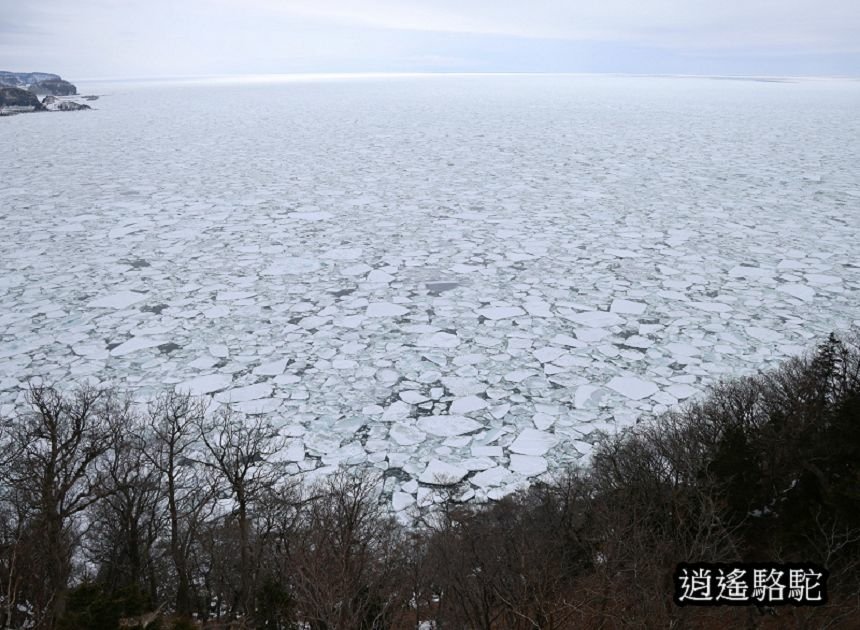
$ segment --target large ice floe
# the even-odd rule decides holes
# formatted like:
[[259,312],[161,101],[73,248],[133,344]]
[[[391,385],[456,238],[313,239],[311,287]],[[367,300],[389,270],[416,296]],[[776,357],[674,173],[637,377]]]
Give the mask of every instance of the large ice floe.
[[340,465],[368,465],[385,471],[385,489],[401,515],[445,497],[491,500],[566,465],[586,462],[599,430],[611,432],[688,400],[722,377],[771,368],[833,330],[847,329],[860,319],[860,141],[860,83],[847,81],[743,82],[682,79],[475,76],[300,82],[264,85],[86,86],[105,94],[98,111],[81,118],[15,117],[0,123],[0,142],[10,157],[0,165],[0,408],[5,416],[22,407],[29,378],[65,385],[87,381],[118,385],[145,397],[175,387],[247,415],[266,414],[289,441],[279,458],[290,471],[323,474]]

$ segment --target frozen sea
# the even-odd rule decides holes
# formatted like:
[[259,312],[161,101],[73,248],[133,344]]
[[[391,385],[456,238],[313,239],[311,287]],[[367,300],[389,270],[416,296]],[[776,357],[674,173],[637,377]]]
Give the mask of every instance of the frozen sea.
[[433,502],[435,484],[457,481],[461,498],[493,499],[564,464],[587,460],[597,430],[614,430],[687,400],[720,378],[775,366],[832,331],[860,325],[860,82],[832,80],[754,81],[665,78],[550,76],[428,76],[418,77],[79,85],[83,93],[102,94],[91,112],[22,115],[0,120],[0,408],[7,415],[23,403],[27,380],[36,377],[62,385],[88,380],[121,385],[145,397],[165,388],[187,389],[244,414],[268,414],[289,439],[283,456],[292,470],[322,474],[340,464],[370,464],[386,471],[395,511]]

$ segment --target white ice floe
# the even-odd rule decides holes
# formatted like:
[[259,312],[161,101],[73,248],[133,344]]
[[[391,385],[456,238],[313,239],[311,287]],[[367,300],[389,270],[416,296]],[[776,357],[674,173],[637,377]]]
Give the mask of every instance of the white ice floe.
[[176,385],[176,391],[189,393],[193,395],[203,395],[222,390],[229,386],[233,380],[231,374],[209,374],[192,378]]
[[551,340],[552,343],[562,346],[577,348],[584,347],[587,345],[581,340],[576,338],[569,335],[563,334],[556,334]]
[[637,400],[649,397],[659,391],[659,387],[653,382],[630,376],[615,377],[606,384],[606,387],[615,391],[630,399]]
[[622,345],[634,348],[645,349],[652,347],[654,344],[654,340],[638,335],[633,335],[624,339],[621,345]]
[[692,307],[703,311],[715,313],[727,313],[732,311],[732,307],[725,303],[712,301],[694,301],[689,303]]
[[[0,416],[24,411],[26,380],[40,377],[58,385],[115,383],[145,397],[171,387],[220,400],[238,414],[265,416],[289,441],[282,460],[313,480],[348,464],[392,470],[386,492],[403,492],[404,520],[419,506],[443,500],[448,491],[416,483],[432,458],[467,470],[478,500],[492,500],[591,451],[592,432],[617,430],[703,395],[716,380],[772,366],[859,321],[860,279],[851,201],[860,200],[853,147],[841,135],[855,124],[856,84],[837,80],[784,84],[786,107],[772,108],[772,92],[738,82],[718,103],[710,80],[528,76],[465,80],[403,78],[383,83],[350,82],[336,100],[320,85],[208,88],[176,110],[177,87],[147,87],[146,107],[160,122],[140,114],[138,94],[116,92],[100,106],[99,123],[78,143],[76,125],[46,125],[35,144],[26,133],[4,137],[16,159],[4,164],[0,200]],[[288,174],[252,159],[282,142],[273,129],[282,131],[299,166]],[[246,134],[205,134],[193,121],[234,119],[237,99],[242,100]],[[588,133],[564,136],[545,121],[567,119],[574,100]],[[606,138],[625,132],[616,122],[636,119],[632,148],[622,156]],[[147,159],[132,161],[119,137],[151,138]],[[713,178],[715,154],[744,177]],[[503,117],[508,150],[486,150]],[[209,157],[209,171],[182,157],[190,145]],[[825,105],[831,118],[824,127],[807,101]],[[658,123],[669,114],[677,133],[670,141]],[[791,127],[810,141],[772,132]],[[474,117],[475,102],[495,115]],[[530,443],[526,429],[550,436]],[[623,99],[634,81],[639,99]],[[654,178],[654,155],[665,156]],[[740,152],[735,137],[751,138]]]
[[530,428],[526,428],[520,432],[509,448],[511,452],[525,455],[540,456],[546,454],[558,441],[554,435],[538,430]]
[[387,302],[375,302],[368,305],[365,314],[368,317],[399,317],[408,313],[409,309],[400,305]]
[[496,420],[500,420],[506,416],[511,409],[510,403],[503,403],[505,404],[497,405],[491,409],[490,408],[490,413]]
[[516,454],[512,454],[510,458],[510,470],[526,477],[531,477],[540,475],[544,473],[548,470],[548,464],[544,457]]
[[527,379],[535,374],[535,372],[528,370],[514,370],[503,375],[504,380],[509,381],[515,383],[519,383]]
[[550,304],[542,300],[531,300],[524,303],[523,307],[528,314],[535,317],[548,318],[553,317],[553,315]]
[[213,344],[208,347],[209,352],[213,357],[220,358],[225,358],[229,356],[229,349],[226,345],[220,344]]
[[216,301],[236,301],[248,299],[256,295],[256,292],[252,291],[219,291],[216,296]]
[[444,332],[438,332],[420,336],[415,344],[420,347],[439,348],[454,348],[461,344],[461,339],[455,334]]
[[608,248],[604,251],[608,254],[620,258],[638,258],[642,256],[639,253],[628,249]]
[[300,439],[290,439],[285,443],[284,447],[279,454],[279,461],[290,462],[302,462],[305,458],[305,449],[303,441]]
[[422,443],[426,438],[426,433],[413,426],[397,423],[392,425],[389,433],[389,437],[392,441],[401,446],[409,446]]
[[773,269],[762,268],[755,266],[738,265],[728,270],[728,275],[733,278],[751,278],[755,279],[772,277],[775,273]]
[[460,466],[442,461],[438,459],[432,459],[426,467],[419,477],[419,481],[426,484],[444,486],[453,485],[460,482],[468,473],[468,470]]
[[503,456],[503,450],[501,446],[474,445],[471,449],[472,455],[478,457],[494,457],[498,458]]
[[579,328],[574,331],[577,339],[583,347],[590,343],[598,342],[611,335],[611,332],[602,328]]
[[72,347],[72,351],[77,355],[92,359],[107,359],[110,353],[103,345],[89,344],[77,344]]
[[357,260],[362,256],[363,252],[362,248],[352,247],[339,247],[328,250],[323,256],[323,258],[333,260],[348,261]]
[[578,387],[575,391],[574,396],[574,406],[578,409],[585,409],[595,404],[599,394],[602,390],[600,387],[586,384]]
[[614,312],[598,311],[586,311],[586,312],[570,314],[566,315],[565,318],[581,325],[593,328],[605,328],[615,326],[625,321]]
[[462,397],[463,396],[483,394],[486,390],[488,385],[479,381],[469,378],[449,376],[441,376],[439,372],[429,372],[434,376],[434,380],[440,379],[442,383],[453,395]]
[[453,401],[450,406],[449,412],[456,415],[467,414],[482,410],[488,407],[487,401],[477,396],[466,396],[468,397],[459,398]]
[[93,300],[88,303],[88,306],[92,308],[103,308],[124,309],[146,299],[146,294],[133,291],[121,291],[116,293]]
[[386,408],[382,415],[381,420],[384,422],[395,422],[409,417],[412,412],[412,405],[404,401],[399,400],[394,402]]
[[842,278],[839,276],[825,274],[807,273],[805,277],[808,283],[813,286],[819,286],[823,287],[830,286],[842,283]]
[[340,273],[345,276],[361,276],[366,274],[372,271],[372,267],[371,267],[365,263],[360,263],[340,268]]
[[264,398],[268,398],[273,393],[273,387],[271,383],[265,382],[242,387],[234,388],[223,391],[215,396],[215,400],[222,403],[235,403],[258,400]]
[[426,433],[437,436],[447,437],[471,433],[481,428],[483,425],[476,421],[461,415],[433,415],[420,418],[417,423],[419,428]]
[[249,415],[266,415],[275,413],[283,404],[283,400],[274,398],[263,398],[233,403],[229,406],[233,411],[237,411]]
[[418,391],[414,390],[407,390],[399,393],[398,395],[401,400],[411,405],[415,405],[426,402],[430,399],[423,394]]
[[253,372],[255,375],[266,376],[277,376],[283,374],[286,368],[288,362],[287,358],[264,363],[254,368]]
[[388,273],[384,271],[376,269],[367,274],[366,281],[373,283],[382,283],[386,284],[391,282],[396,278]]
[[697,394],[699,390],[687,384],[674,384],[666,388],[667,392],[678,400],[683,400],[691,397]]
[[777,331],[757,326],[747,328],[746,334],[760,342],[775,342],[783,339],[783,334]]
[[792,284],[790,283],[779,286],[777,290],[802,300],[805,301],[809,301],[813,299],[815,295],[815,289],[807,285],[799,284]]
[[497,466],[477,473],[469,479],[470,483],[478,487],[485,488],[502,486],[514,480],[514,477],[508,469],[502,466]]
[[142,350],[157,347],[165,342],[143,337],[134,337],[117,346],[110,351],[110,355],[116,357],[121,357]]
[[614,300],[613,301],[610,307],[610,312],[635,315],[641,315],[646,310],[646,304],[629,300],[619,298]]
[[395,512],[399,512],[409,507],[415,503],[415,498],[412,494],[398,491],[392,494],[392,506]]
[[261,273],[267,276],[294,275],[311,273],[318,270],[321,266],[318,260],[304,257],[286,257],[275,260],[265,269]]
[[549,429],[556,422],[556,418],[549,414],[539,412],[535,414],[532,418],[533,423],[537,429],[543,431]]
[[501,306],[497,307],[488,307],[480,309],[477,312],[488,319],[493,320],[499,320],[517,317],[526,314],[525,311],[521,308],[513,306]]
[[673,342],[665,345],[664,347],[673,354],[687,357],[696,356],[701,354],[701,350],[693,345],[685,343]]
[[566,349],[555,347],[543,347],[533,352],[534,356],[542,363],[551,363],[567,353]]
[[301,211],[297,212],[293,212],[288,215],[290,218],[310,222],[322,221],[330,219],[334,216],[332,213],[325,211]]

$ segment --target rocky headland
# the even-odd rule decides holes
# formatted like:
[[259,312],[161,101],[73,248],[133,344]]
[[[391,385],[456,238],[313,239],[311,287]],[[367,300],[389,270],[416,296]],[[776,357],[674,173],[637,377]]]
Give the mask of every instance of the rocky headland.
[[[26,73],[18,72],[0,71],[0,115],[46,111],[75,111],[92,109],[89,105],[76,101],[77,89],[75,85],[54,74],[35,72]],[[82,99],[92,101],[98,97],[83,95]]]

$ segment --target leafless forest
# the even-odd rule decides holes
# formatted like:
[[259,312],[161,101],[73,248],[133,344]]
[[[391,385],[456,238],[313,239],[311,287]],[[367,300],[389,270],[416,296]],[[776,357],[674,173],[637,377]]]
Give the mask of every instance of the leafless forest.
[[[224,413],[205,414],[205,402],[180,394],[163,394],[143,413],[120,391],[62,385],[30,387],[28,411],[0,423],[0,628],[74,629],[151,628],[305,628],[309,630],[464,629],[854,627],[860,617],[860,349],[856,338],[831,339],[774,372],[723,382],[694,404],[601,442],[588,469],[559,471],[556,480],[488,505],[443,502],[411,529],[394,522],[379,495],[380,477],[367,471],[346,470],[309,489],[284,473],[278,462],[279,438],[271,426]],[[829,568],[829,603],[822,607],[677,607],[672,600],[672,575],[678,561],[733,561],[815,562]]]

